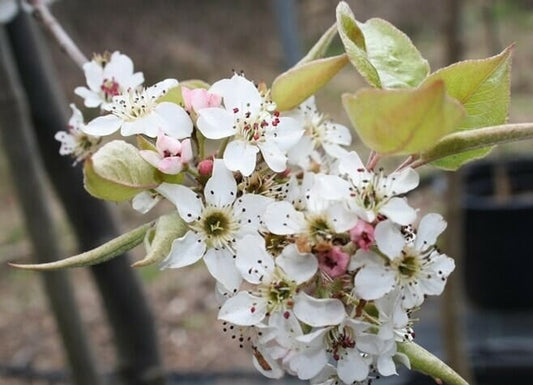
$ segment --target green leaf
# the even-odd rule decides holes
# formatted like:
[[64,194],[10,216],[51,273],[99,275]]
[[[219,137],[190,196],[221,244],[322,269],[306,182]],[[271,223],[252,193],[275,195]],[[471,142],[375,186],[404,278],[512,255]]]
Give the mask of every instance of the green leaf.
[[443,81],[436,81],[422,88],[393,90],[365,89],[355,94],[344,94],[342,99],[344,107],[356,132],[364,143],[373,150],[381,154],[395,155],[402,154],[415,154],[433,147],[440,138],[453,131],[464,117],[464,111],[460,103],[446,95]]
[[173,213],[161,216],[157,221],[155,232],[151,238],[147,242],[147,254],[145,258],[136,262],[131,266],[135,267],[141,267],[162,261],[169,253],[174,240],[183,236],[187,230],[187,226],[176,211]]
[[367,58],[377,71],[382,87],[387,88],[397,88],[416,87],[420,85],[424,79],[428,76],[430,69],[428,61],[424,59],[409,37],[385,20],[377,18],[373,18],[359,25],[364,36],[366,47]]
[[320,38],[304,57],[295,65],[298,66],[311,61],[324,57],[325,54],[337,32],[337,25],[333,24]]
[[340,2],[337,7],[336,11],[337,25],[338,32],[345,48],[346,53],[350,61],[358,71],[368,82],[371,85],[378,88],[382,87],[379,75],[376,69],[369,60],[366,53],[365,38],[348,4],[344,2]]
[[157,152],[157,148],[155,144],[151,141],[145,137],[141,135],[137,135],[136,138],[138,150],[147,150]]
[[[500,54],[486,59],[462,61],[449,66],[438,71],[428,77],[427,83],[439,79],[445,82],[448,94],[461,102],[467,112],[467,117],[457,130],[468,130],[488,126],[493,126],[505,123],[507,118],[510,100],[510,68],[513,46],[509,46]],[[448,157],[433,163],[437,167],[453,170],[458,168],[468,161],[482,157],[489,153],[492,147],[488,147]]]
[[337,7],[337,27],[346,52],[351,62],[370,85],[379,88],[407,88],[419,86],[429,73],[429,64],[421,55],[408,36],[386,21],[378,18],[371,19],[364,23],[359,23],[355,18],[353,13],[347,3],[341,1]]
[[148,230],[153,226],[152,222],[143,225],[108,242],[94,249],[62,260],[40,264],[9,264],[12,266],[20,269],[42,271],[55,270],[65,268],[88,266],[104,262],[118,256],[140,244]]
[[321,88],[336,74],[345,66],[348,60],[345,54],[314,60],[292,68],[277,77],[272,84],[271,93],[272,100],[276,103],[278,110],[282,111],[292,109],[300,104]]
[[405,354],[409,358],[411,369],[415,370],[440,380],[449,385],[468,385],[468,383],[457,373],[438,358],[420,346],[413,342],[397,342],[398,352]]
[[157,187],[161,182],[157,170],[145,161],[140,155],[136,147],[123,141],[116,140],[106,144],[101,148],[90,158],[85,162],[84,171],[84,184],[87,191],[92,195],[98,198],[113,201],[122,201],[132,198],[139,192]]

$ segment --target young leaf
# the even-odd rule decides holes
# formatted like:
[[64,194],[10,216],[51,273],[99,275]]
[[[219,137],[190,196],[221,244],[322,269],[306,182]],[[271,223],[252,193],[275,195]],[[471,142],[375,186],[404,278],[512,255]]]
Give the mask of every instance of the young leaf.
[[317,59],[324,57],[325,54],[337,32],[337,25],[333,24],[320,38],[304,57],[295,65],[298,66]]
[[[505,123],[507,118],[510,100],[510,65],[513,46],[510,46],[498,55],[486,59],[462,61],[442,69],[429,76],[426,83],[439,79],[445,82],[448,94],[461,102],[467,113],[466,118],[457,130],[468,130],[488,126],[493,126]],[[471,160],[485,156],[492,148],[488,147],[448,157],[432,163],[438,167],[452,170]]]
[[358,25],[363,33],[366,46],[366,51],[368,59],[377,71],[382,87],[387,88],[397,88],[416,87],[420,85],[424,79],[428,76],[430,69],[428,61],[424,59],[409,37],[388,22],[378,18],[374,18]]
[[42,271],[55,270],[64,268],[79,267],[87,266],[101,263],[120,255],[141,243],[148,230],[152,227],[153,223],[151,222],[141,226],[110,241],[94,249],[62,260],[40,264],[9,264],[12,266],[20,269]]
[[337,7],[336,11],[337,25],[338,32],[345,48],[346,53],[350,61],[356,68],[361,75],[374,87],[381,88],[382,86],[378,73],[376,69],[369,60],[366,53],[365,38],[348,4],[344,2],[340,2]]
[[291,109],[297,106],[322,87],[337,73],[345,66],[348,60],[345,54],[342,55],[314,60],[292,68],[277,77],[272,84],[271,93],[272,100],[276,103],[278,110],[282,111]]
[[379,88],[406,88],[419,86],[429,73],[429,64],[421,55],[408,36],[386,21],[378,18],[371,19],[364,23],[358,23],[347,3],[341,2],[337,7],[337,27],[346,52],[351,62],[370,85]]
[[393,90],[365,89],[355,94],[343,94],[343,104],[352,124],[362,141],[370,148],[381,154],[411,154],[418,153],[433,147],[440,138],[453,131],[464,117],[464,110],[458,102],[446,95],[443,81],[436,81],[422,88]]
[[116,140],[106,144],[101,148],[90,158],[85,162],[84,171],[84,184],[87,191],[92,195],[98,198],[113,201],[123,201],[131,198],[141,191],[157,187],[161,181],[159,180],[157,170],[147,163],[139,154],[138,150],[134,146],[123,141]]
[[142,267],[159,262],[165,258],[169,253],[174,240],[183,236],[187,230],[186,225],[177,212],[161,216],[157,221],[155,232],[150,242],[148,242],[149,250],[145,258],[136,262],[131,266],[135,267]]
[[460,375],[435,356],[420,346],[413,342],[397,342],[398,352],[405,354],[409,358],[411,369],[415,370],[428,375],[436,379],[441,380],[448,385],[469,385]]

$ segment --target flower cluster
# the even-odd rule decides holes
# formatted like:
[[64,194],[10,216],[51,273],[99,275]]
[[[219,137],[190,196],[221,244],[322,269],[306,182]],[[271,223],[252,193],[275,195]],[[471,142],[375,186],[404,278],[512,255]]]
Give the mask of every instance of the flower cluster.
[[[151,146],[138,149],[140,156],[163,177],[158,187],[141,192],[133,200],[134,208],[144,213],[164,198],[174,204],[185,228],[182,235],[173,240],[168,255],[161,263],[161,268],[180,268],[202,260],[216,281],[216,291],[220,306],[218,317],[224,324],[224,329],[235,333],[242,346],[249,344],[256,368],[267,377],[278,378],[287,373],[315,383],[368,383],[373,377],[395,375],[397,361],[409,365],[409,360],[397,350],[397,342],[409,340],[413,337],[411,315],[423,302],[426,296],[441,294],[448,276],[454,270],[454,261],[436,248],[437,238],[447,225],[439,214],[427,214],[419,220],[417,211],[408,204],[405,194],[418,186],[419,178],[415,170],[405,166],[389,174],[364,164],[356,152],[350,150],[351,138],[350,131],[318,111],[313,96],[292,111],[279,113],[265,84],[256,85],[240,74],[216,82],[207,89],[187,87],[170,78],[147,88],[140,87],[144,76],[134,72],[130,59],[116,52],[106,59],[99,58],[85,65],[88,86],[76,90],[88,107],[100,107],[104,114],[84,125],[81,115],[76,119],[76,132],[59,134],[62,154],[73,153],[80,161],[99,141],[86,138],[108,136],[120,130],[121,136],[140,135]],[[205,139],[221,141],[216,153],[206,154]],[[178,100],[167,97],[171,90],[177,90]]]

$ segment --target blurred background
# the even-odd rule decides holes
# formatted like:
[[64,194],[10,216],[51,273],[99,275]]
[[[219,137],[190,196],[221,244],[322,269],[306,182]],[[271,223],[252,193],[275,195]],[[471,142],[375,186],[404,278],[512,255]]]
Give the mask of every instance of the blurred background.
[[[180,79],[202,79],[208,82],[231,76],[233,70],[243,70],[247,78],[269,83],[300,54],[304,54],[316,40],[335,20],[336,0],[299,0],[295,1],[247,0],[218,1],[212,0],[59,0],[50,8],[85,54],[119,50],[133,58],[136,70],[144,73],[146,86],[168,77]],[[359,0],[348,1],[359,21],[377,16],[386,19],[410,36],[434,70],[450,62],[450,38],[446,31],[450,18],[456,22],[461,59],[481,58],[494,55],[513,42],[517,45],[513,56],[510,122],[533,121],[533,0],[470,0],[462,2],[460,11],[452,11],[447,0]],[[18,271],[7,267],[5,261],[28,262],[32,259],[32,251],[6,160],[0,151],[0,329],[0,385],[62,383],[65,361],[53,318],[50,314],[38,273]],[[213,281],[202,266],[159,272],[157,268],[138,269],[155,320],[162,360],[166,370],[178,373],[253,372],[250,352],[239,349],[238,344],[216,319],[217,308],[213,291]],[[95,354],[98,370],[103,373],[112,372],[117,364],[113,347],[113,338],[101,309],[100,300],[90,276],[84,269],[70,271],[83,323]],[[515,339],[529,342],[533,332],[528,331],[532,302],[513,311],[477,304],[467,317],[459,305],[459,327],[464,322],[469,347],[493,334],[505,336],[502,330],[509,327],[518,333]],[[366,85],[354,69],[347,65],[317,97],[318,107],[337,121],[349,125],[338,97],[344,92],[354,91]],[[421,315],[419,342],[443,357],[446,349],[440,338],[444,317],[441,304],[433,299]],[[69,100],[81,106],[81,100],[73,94],[74,87],[85,84],[83,74],[69,58],[62,54],[54,42],[49,40],[49,49],[59,76],[60,86]],[[423,188],[410,197],[425,211],[445,211],[445,181],[441,173],[427,169]],[[46,197],[50,202],[62,246],[68,255],[78,252],[73,235],[63,210],[50,188]],[[148,220],[123,203],[111,207],[123,231]],[[502,146],[490,155],[495,159],[521,158],[531,153],[532,142]],[[285,20],[279,12],[289,4],[293,6],[291,28],[283,32]],[[496,264],[481,263],[481,269],[499,270]],[[491,320],[491,324],[480,327],[487,333],[479,334],[481,318]],[[341,44],[336,39],[331,52],[341,52]],[[134,258],[142,258],[142,247],[133,252]],[[510,313],[519,314],[511,321],[503,316]],[[472,323],[478,334],[467,332]],[[478,284],[467,278],[465,286]],[[158,208],[159,212],[169,210],[167,206]],[[522,364],[532,368],[533,361]]]

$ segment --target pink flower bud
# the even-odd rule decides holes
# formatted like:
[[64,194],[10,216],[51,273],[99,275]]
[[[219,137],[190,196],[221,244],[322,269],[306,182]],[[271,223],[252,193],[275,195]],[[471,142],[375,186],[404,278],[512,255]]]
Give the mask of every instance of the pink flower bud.
[[328,251],[318,253],[319,268],[324,272],[330,276],[331,278],[335,278],[345,274],[349,263],[350,257],[347,253],[343,252],[338,246],[334,246]]
[[146,150],[141,150],[139,153],[145,160],[165,174],[174,175],[182,171],[184,165],[191,161],[193,157],[192,148],[190,139],[186,139],[181,142],[176,139],[166,135],[160,130],[156,143],[156,151]]
[[200,88],[192,89],[192,90],[182,86],[182,94],[187,112],[193,110],[197,113],[199,109],[210,107],[220,107],[222,99],[220,95],[208,92],[207,90]]
[[360,219],[355,226],[351,229],[349,231],[352,242],[356,244],[361,248],[366,251],[368,251],[370,247],[375,241],[374,232],[374,227],[370,224]]
[[209,176],[212,174],[213,166],[213,160],[211,159],[206,159],[201,161],[200,161],[198,165],[198,171],[200,175],[205,176]]

